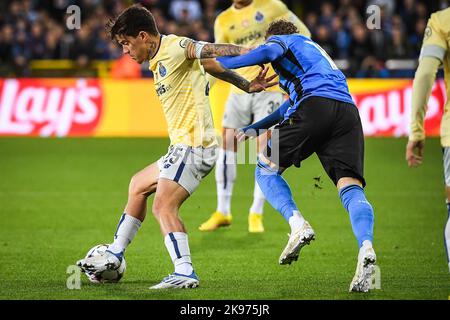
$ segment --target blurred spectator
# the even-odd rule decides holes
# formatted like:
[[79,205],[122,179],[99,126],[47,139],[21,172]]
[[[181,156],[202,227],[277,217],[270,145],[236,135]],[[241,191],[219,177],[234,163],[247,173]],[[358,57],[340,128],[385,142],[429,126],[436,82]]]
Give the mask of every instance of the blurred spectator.
[[75,60],[84,61],[88,62],[95,57],[95,43],[91,33],[90,32],[90,28],[86,26],[82,26],[77,32],[73,43],[71,47],[70,54],[70,59]]
[[0,71],[2,75],[8,76],[12,73],[13,59],[13,54],[12,50],[13,46],[13,34],[14,30],[11,24],[6,24],[0,30]]
[[40,22],[36,22],[32,24],[30,37],[28,43],[29,46],[31,51],[31,55],[32,59],[40,59],[44,58],[45,53],[47,49],[43,31],[43,27],[41,23]]
[[27,36],[25,32],[21,31],[15,36],[15,40],[12,46],[13,64],[14,72],[18,77],[24,77],[29,76],[29,68],[27,62],[31,57],[32,54],[27,43]]
[[55,32],[49,32],[45,37],[45,45],[46,49],[44,53],[41,58],[44,59],[58,59],[62,56],[61,53],[61,45],[59,41],[59,37],[57,33]]
[[421,2],[417,2],[416,7],[417,19],[427,19],[429,14],[428,15],[428,10],[425,4]]
[[416,54],[416,57],[420,52],[423,38],[425,27],[426,29],[426,23],[427,23],[425,19],[418,19],[414,24],[415,30],[414,28],[414,33],[409,36],[408,41],[413,50]]
[[[350,44],[349,50],[350,66],[350,74],[353,75],[360,71],[361,66],[365,63],[367,68],[373,65],[372,61],[375,59],[374,54],[374,47],[369,37],[368,31],[363,24],[358,24],[353,26],[352,35],[352,40]],[[370,69],[365,71],[371,71]]]
[[411,58],[411,48],[407,41],[408,40],[403,37],[402,29],[396,27],[392,31],[392,36],[391,41],[387,49],[387,56],[391,59],[407,59]]
[[400,15],[403,21],[403,22],[407,29],[407,33],[410,34],[414,29],[414,22],[416,18],[415,7],[415,0],[403,0],[403,7],[400,11]]
[[204,18],[204,22],[205,26],[210,28],[212,31],[213,27],[215,19],[215,17],[221,12],[217,12],[216,9],[218,5],[218,0],[211,0],[209,1],[205,1],[205,6],[204,13],[205,11]]
[[325,26],[329,29],[331,28],[333,17],[334,19],[334,8],[331,2],[324,2],[321,7],[321,13],[320,18],[319,20],[320,24]]
[[312,35],[315,35],[317,33],[318,21],[318,16],[315,12],[311,12],[306,15],[305,23]]
[[440,0],[439,3],[437,11],[438,10],[442,10],[448,8],[450,5],[450,1],[448,0]]
[[341,59],[347,58],[348,56],[348,52],[351,40],[351,36],[350,35],[344,28],[342,20],[339,16],[337,16],[333,19],[332,26],[332,31],[334,35],[334,41],[336,44],[336,49],[337,53],[334,57]]
[[178,22],[185,23],[200,19],[201,15],[202,15],[202,11],[200,3],[196,0],[173,0],[170,5],[169,12],[174,19]]
[[352,6],[350,6],[345,17],[345,28],[347,28],[347,30],[352,30],[353,26],[364,23],[363,22],[362,19],[362,17],[356,7]]
[[141,4],[150,10],[154,14],[155,10],[157,10],[165,19],[169,19],[169,11],[172,0],[138,0],[140,1],[136,1],[136,2]]
[[329,28],[324,25],[320,25],[317,29],[317,33],[315,37],[312,38],[331,56],[336,56],[336,49],[335,42],[332,38],[330,34]]

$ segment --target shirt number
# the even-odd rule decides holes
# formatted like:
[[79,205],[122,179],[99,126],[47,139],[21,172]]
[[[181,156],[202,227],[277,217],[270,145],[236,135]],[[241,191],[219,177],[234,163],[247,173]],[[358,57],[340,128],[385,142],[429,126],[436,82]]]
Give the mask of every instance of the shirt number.
[[328,61],[330,65],[333,70],[339,70],[335,63],[334,62],[331,58],[322,47],[320,47],[317,43],[310,41],[305,41],[305,43],[307,43],[313,46],[317,49],[318,49],[322,56]]

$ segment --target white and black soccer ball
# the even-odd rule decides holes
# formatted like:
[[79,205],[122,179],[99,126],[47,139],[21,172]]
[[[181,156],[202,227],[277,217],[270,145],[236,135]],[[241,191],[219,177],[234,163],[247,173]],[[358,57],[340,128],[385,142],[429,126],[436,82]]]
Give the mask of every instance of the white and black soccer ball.
[[[89,280],[93,283],[115,283],[119,281],[123,276],[125,272],[126,268],[126,262],[124,257],[121,263],[117,269],[113,270],[104,270],[101,274],[97,275],[87,272],[85,273]],[[84,258],[88,258],[100,255],[103,255],[108,248],[110,244],[99,244],[90,249]]]

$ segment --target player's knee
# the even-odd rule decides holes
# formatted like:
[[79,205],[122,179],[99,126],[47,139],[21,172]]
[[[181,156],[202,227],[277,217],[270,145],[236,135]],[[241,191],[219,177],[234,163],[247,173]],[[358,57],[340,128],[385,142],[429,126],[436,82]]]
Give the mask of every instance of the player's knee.
[[129,185],[129,195],[132,196],[138,196],[142,194],[143,190],[140,181],[138,173],[131,178]]
[[143,177],[138,173],[131,178],[129,185],[129,196],[147,196],[154,192],[155,191],[156,183],[155,186],[149,184],[148,179],[143,179]]

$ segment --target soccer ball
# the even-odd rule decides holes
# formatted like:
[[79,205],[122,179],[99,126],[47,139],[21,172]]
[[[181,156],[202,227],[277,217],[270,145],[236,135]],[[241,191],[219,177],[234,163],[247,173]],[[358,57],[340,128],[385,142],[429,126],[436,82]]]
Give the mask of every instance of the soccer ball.
[[[119,281],[123,276],[125,272],[126,268],[126,262],[124,257],[121,263],[117,269],[113,270],[104,270],[101,274],[97,275],[87,272],[85,273],[89,280],[93,283],[115,283]],[[90,249],[84,258],[88,258],[96,256],[103,255],[109,246],[109,244],[99,244]]]

